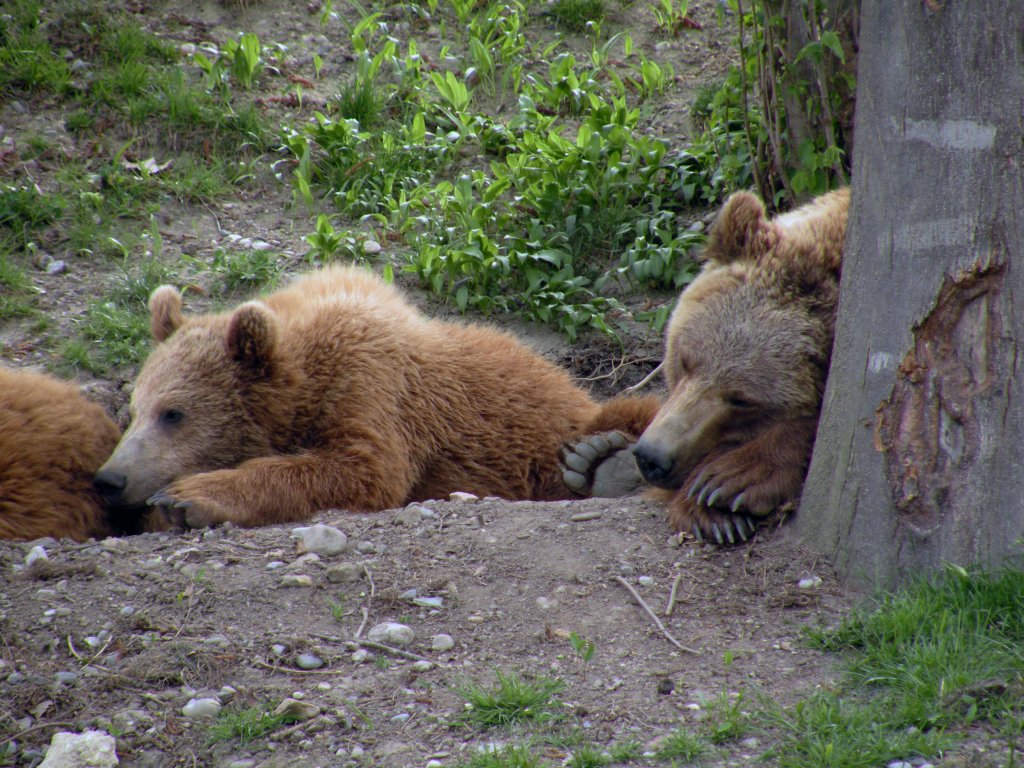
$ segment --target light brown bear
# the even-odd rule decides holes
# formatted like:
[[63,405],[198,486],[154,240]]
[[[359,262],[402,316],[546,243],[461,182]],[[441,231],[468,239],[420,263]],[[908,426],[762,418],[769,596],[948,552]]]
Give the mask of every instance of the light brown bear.
[[435,321],[422,316],[394,288],[363,269],[332,267],[307,275],[288,288],[225,313],[184,317],[180,293],[170,285],[157,288],[150,298],[151,326],[156,345],[139,375],[130,405],[132,422],[112,456],[95,476],[97,485],[114,508],[148,504],[163,508],[173,525],[206,526],[227,521],[246,527],[302,520],[324,509],[380,510],[462,491],[511,499],[552,500],[573,497],[562,481],[557,452],[563,442],[586,432],[616,429],[636,437],[658,409],[655,399],[622,399],[601,407],[573,383],[567,374],[503,332],[478,326]]
[[109,533],[102,499],[93,486],[93,475],[118,443],[120,431],[99,405],[86,399],[73,384],[38,373],[0,368],[0,538],[29,540],[44,537],[84,539]]
[[[670,524],[677,530],[722,543],[748,539],[758,518],[797,502],[813,444],[831,353],[849,200],[848,188],[825,195],[790,213],[769,221],[762,201],[747,192],[730,196],[710,230],[703,271],[682,293],[668,325],[664,366],[670,395],[631,453],[608,447],[607,436],[587,437],[569,448],[565,482],[598,495],[618,495],[631,491],[639,478],[630,479],[627,464],[631,458],[646,481],[659,489],[653,494],[668,504]],[[597,471],[613,479],[602,488],[591,478]]]
[[787,214],[768,220],[763,202],[749,193],[736,193],[728,200],[711,228],[705,254],[708,260],[700,275],[684,290],[670,320],[666,338],[665,373],[670,392],[659,413],[633,449],[642,474],[668,503],[670,522],[676,530],[731,543],[754,532],[754,519],[797,502],[810,458],[831,355],[850,192],[842,188]]

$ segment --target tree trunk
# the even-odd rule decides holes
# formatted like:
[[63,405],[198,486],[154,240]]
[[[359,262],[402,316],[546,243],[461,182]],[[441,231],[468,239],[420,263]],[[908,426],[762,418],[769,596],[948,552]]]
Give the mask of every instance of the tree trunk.
[[866,0],[862,4],[852,207],[844,264],[835,346],[815,449],[794,530],[811,548],[830,556],[843,574],[855,580],[891,587],[908,573],[934,570],[946,562],[992,568],[1023,549],[1024,511],[1024,364],[1017,340],[1024,336],[1024,265],[1024,4],[1019,0],[918,0],[909,3]]

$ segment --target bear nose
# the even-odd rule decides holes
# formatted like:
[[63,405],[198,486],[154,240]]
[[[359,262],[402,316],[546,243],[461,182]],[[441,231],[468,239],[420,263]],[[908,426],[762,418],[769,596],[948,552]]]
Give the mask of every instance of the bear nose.
[[114,502],[122,495],[127,483],[127,479],[125,475],[114,471],[102,469],[95,474],[93,481],[94,486],[107,502]]
[[634,448],[634,455],[639,469],[646,480],[653,485],[660,485],[670,478],[673,469],[674,461],[672,457],[665,448],[647,443],[641,440]]

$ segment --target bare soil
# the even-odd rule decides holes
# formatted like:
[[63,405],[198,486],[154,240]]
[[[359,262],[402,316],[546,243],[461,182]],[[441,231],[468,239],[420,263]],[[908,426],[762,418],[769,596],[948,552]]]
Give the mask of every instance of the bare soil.
[[[561,726],[602,747],[634,738],[648,745],[680,725],[698,726],[709,699],[738,690],[786,704],[830,681],[833,661],[801,643],[801,626],[833,622],[860,596],[835,580],[828,565],[788,540],[784,531],[762,530],[748,547],[726,550],[673,542],[658,505],[641,499],[549,503],[440,501],[366,517],[331,511],[317,518],[348,533],[350,547],[338,556],[317,558],[300,552],[290,526],[142,535],[93,543],[41,542],[49,558],[25,565],[34,543],[0,543],[0,765],[35,765],[54,731],[99,728],[115,735],[122,766],[332,765],[423,766],[431,760],[456,766],[482,744],[511,742],[526,732],[474,729],[464,722],[463,685],[493,683],[497,671],[563,680]],[[223,41],[243,30],[288,46],[289,69],[305,78],[313,52],[324,58],[323,77],[305,92],[304,114],[322,104],[352,63],[340,22],[320,26],[318,4],[268,2],[130,3],[130,11],[140,24],[181,44]],[[273,176],[269,157],[259,176],[215,208],[165,204],[156,216],[165,258],[204,257],[242,237],[271,243],[293,273],[305,269],[303,236],[313,230],[313,214],[292,207],[290,187]],[[671,39],[657,32],[647,3],[611,7],[605,30],[628,29],[642,52],[676,67],[677,87],[645,113],[650,130],[679,145],[690,132],[688,112],[696,87],[722,78],[731,60],[733,29],[716,25],[714,0],[692,0],[690,13],[704,28]],[[56,242],[52,256],[68,260],[64,274],[31,273],[49,328],[28,321],[0,324],[0,349],[6,365],[53,367],[56,341],[67,336],[91,299],[102,294],[117,266],[62,251]],[[619,345],[591,336],[572,346],[550,331],[507,322],[604,396],[636,382],[658,363],[661,341],[640,326]],[[211,738],[211,721],[181,713],[191,698],[217,697],[227,707],[271,706],[290,696],[318,706],[320,714],[247,743]],[[17,147],[36,134],[70,154],[89,151],[65,131],[58,103],[0,104],[0,125]],[[123,423],[133,369],[80,381]],[[360,644],[371,626],[387,620],[408,624],[416,634],[406,656]],[[771,744],[758,740],[724,745],[702,759],[705,765],[753,765]],[[5,180],[52,185],[59,162],[45,158],[3,166]],[[685,650],[676,647],[624,586],[633,586]],[[594,657],[585,664],[568,640],[570,632],[595,644]],[[267,92],[267,112],[284,122],[297,113]],[[574,747],[551,737],[545,755],[559,765]],[[418,608],[405,593],[442,598],[438,608]],[[452,635],[451,650],[432,650],[433,636]],[[309,652],[324,665],[301,670],[299,657]],[[450,310],[422,296],[426,311],[447,314]],[[439,31],[429,28],[416,34],[440,46]],[[415,656],[430,660],[430,669],[414,672]],[[298,575],[300,586],[283,586],[284,577]],[[674,586],[677,596],[670,616],[665,609]],[[409,30],[398,15],[394,34]],[[631,300],[667,302],[669,295]]]

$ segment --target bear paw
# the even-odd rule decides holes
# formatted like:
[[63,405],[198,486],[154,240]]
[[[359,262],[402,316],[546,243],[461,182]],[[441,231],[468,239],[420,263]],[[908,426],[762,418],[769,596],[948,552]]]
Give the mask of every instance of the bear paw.
[[563,480],[567,487],[579,496],[605,498],[616,498],[631,495],[644,488],[646,484],[639,470],[632,452],[633,442],[621,432],[615,431],[584,436],[574,443],[565,445],[561,452]]
[[716,543],[720,545],[744,543],[757,531],[758,523],[754,518],[745,514],[731,514],[721,511],[697,507],[691,502],[681,505],[674,505],[670,511],[669,521],[681,538],[691,533],[698,542]]
[[147,504],[159,511],[163,516],[171,531],[180,532],[190,528],[198,528],[211,527],[225,522],[231,518],[213,502],[204,503],[194,500],[184,498],[171,487],[163,490],[154,495],[147,500]]

